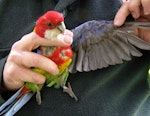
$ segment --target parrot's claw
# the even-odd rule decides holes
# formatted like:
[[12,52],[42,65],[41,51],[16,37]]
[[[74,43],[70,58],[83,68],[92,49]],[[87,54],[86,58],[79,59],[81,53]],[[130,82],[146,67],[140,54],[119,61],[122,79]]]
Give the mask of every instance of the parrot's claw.
[[75,95],[69,82],[68,83],[68,88],[67,86],[63,86],[63,92],[65,92],[69,94],[69,97],[70,95],[72,99],[73,97],[77,102],[78,100],[78,99],[76,95]]
[[41,95],[40,91],[37,91],[36,96],[36,100],[39,106],[41,104],[42,100],[41,99]]

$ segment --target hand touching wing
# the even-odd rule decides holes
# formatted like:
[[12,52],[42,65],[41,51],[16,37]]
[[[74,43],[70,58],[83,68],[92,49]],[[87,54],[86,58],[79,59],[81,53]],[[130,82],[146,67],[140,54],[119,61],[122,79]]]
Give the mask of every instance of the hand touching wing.
[[77,71],[81,72],[85,71],[89,71],[99,69],[112,65],[123,63],[124,60],[131,60],[131,57],[134,56],[138,57],[142,55],[142,53],[137,49],[139,48],[145,50],[150,50],[150,43],[147,42],[139,38],[138,36],[134,35],[135,29],[139,28],[144,29],[150,29],[150,23],[148,22],[127,22],[121,27],[116,27],[113,25],[113,21],[98,21],[94,20],[85,23],[79,26],[72,30],[74,35],[74,39],[72,47],[73,51],[74,51],[72,63],[69,68],[70,73],[74,73]]

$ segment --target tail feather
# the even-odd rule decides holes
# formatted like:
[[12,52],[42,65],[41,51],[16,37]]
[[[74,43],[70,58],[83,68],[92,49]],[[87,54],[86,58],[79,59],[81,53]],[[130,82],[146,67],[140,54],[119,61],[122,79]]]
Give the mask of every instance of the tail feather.
[[3,104],[0,106],[0,115],[11,116],[13,115],[22,107],[29,101],[34,94],[33,92],[25,92],[25,88],[23,87],[21,88],[11,97]]

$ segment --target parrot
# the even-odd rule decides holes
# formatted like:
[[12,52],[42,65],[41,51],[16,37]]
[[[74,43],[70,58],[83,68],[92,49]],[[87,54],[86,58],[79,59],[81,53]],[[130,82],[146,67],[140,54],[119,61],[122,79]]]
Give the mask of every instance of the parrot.
[[[66,82],[69,72],[67,67],[68,67],[72,60],[72,53],[71,46],[60,47],[58,46],[40,46],[38,50],[36,51],[40,54],[50,59],[56,63],[60,72],[56,75],[55,76],[50,74],[47,72],[41,69],[33,67],[32,70],[45,76],[46,78],[46,82],[48,87],[50,87],[54,85],[55,88],[60,88],[60,85],[64,90],[64,92],[66,92],[77,100],[77,98],[73,92],[70,87],[71,87],[69,83],[67,88],[66,83]],[[64,22],[64,18],[62,14],[55,11],[49,11],[46,13],[37,20],[35,27],[33,31],[42,38],[46,39],[50,39],[54,41],[57,40],[57,36],[61,33],[64,33],[66,28]],[[32,92],[36,93],[36,99],[39,105],[40,103],[41,105],[41,98],[40,91],[43,85],[38,85],[34,83],[26,82],[23,88],[22,89],[20,96],[18,98],[23,96],[24,95],[28,92],[32,91]]]
[[[68,81],[68,86],[67,88],[66,83],[69,73],[68,68],[67,68],[70,64],[72,60],[72,53],[71,46],[60,47],[60,46],[41,46],[37,49],[37,53],[42,55],[48,58],[53,61],[57,64],[59,70],[59,74],[55,75],[53,75],[41,69],[34,67],[33,67],[30,69],[45,76],[46,78],[46,83],[48,87],[50,87],[55,86],[53,87],[58,88],[62,87],[64,92],[68,93],[69,95],[77,100],[77,98],[72,90],[72,89],[69,82]],[[53,41],[57,40],[58,39],[58,35],[65,32],[66,28],[64,22],[64,18],[62,14],[58,12],[54,11],[49,11],[46,13],[37,20],[36,23],[35,27],[33,31],[39,36],[44,39],[50,39]],[[20,100],[25,97],[29,94],[32,96],[33,95],[29,93],[36,93],[36,99],[39,105],[40,103],[41,105],[41,99],[40,90],[42,89],[43,85],[44,84],[40,85],[34,83],[28,82],[26,82],[24,86],[21,89],[15,97],[17,98],[12,100],[13,101],[10,106],[11,106]]]
[[[139,50],[150,50],[150,44],[139,37],[135,33],[138,28],[143,29],[150,30],[150,22],[134,22],[136,21],[125,22],[123,26],[117,27],[113,25],[113,20],[91,20],[83,23],[71,30],[73,33],[73,42],[71,46],[63,47],[55,47],[57,46],[50,47],[40,46],[37,52],[38,53],[45,56],[52,60],[58,65],[60,72],[58,75],[52,75],[41,69],[35,68],[33,66],[32,70],[42,74],[46,77],[46,83],[48,87],[53,87],[58,88],[62,87],[70,96],[76,100],[78,100],[71,87],[70,83],[68,83],[68,88],[66,85],[67,80],[70,73],[83,72],[87,72],[105,68],[112,65],[121,64],[126,61],[132,60],[132,57],[138,57],[142,56],[142,52]],[[30,100],[34,93],[38,94],[43,85],[38,85],[31,83],[25,83],[25,86],[21,88],[7,101],[0,107],[0,114],[6,114],[9,116],[9,114],[14,114],[26,103]],[[49,39],[49,36],[53,36],[53,39],[57,38],[55,33],[51,33],[52,30],[56,30],[60,33],[63,33],[62,28],[65,30],[64,25],[65,27],[63,15],[61,15],[59,20],[55,20],[54,22],[47,22],[47,17],[52,17],[57,19],[58,18],[55,14],[60,15],[60,13],[54,13],[57,11],[49,11],[38,19],[34,30],[39,36],[45,39]],[[22,99],[16,99],[21,93],[25,93],[23,97],[19,97]],[[58,29],[54,28],[59,26],[61,23],[62,27]],[[49,12],[53,12],[53,15],[49,15]],[[23,88],[27,88],[24,91]],[[28,90],[30,92],[24,92]]]
[[[58,67],[60,73],[54,76],[43,70],[38,68],[32,68],[32,70],[41,74],[45,76],[46,78],[46,82],[48,87],[55,86],[53,87],[58,88],[62,87],[64,92],[67,92],[69,95],[77,100],[77,98],[73,92],[71,87],[69,82],[67,88],[66,83],[69,73],[68,68],[67,68],[70,64],[72,60],[72,51],[71,46],[60,47],[58,46],[40,46],[38,50],[38,53],[50,59],[56,63]],[[36,25],[34,29],[34,32],[38,35],[43,38],[52,40],[54,41],[58,39],[57,37],[60,33],[64,33],[66,29],[64,22],[64,18],[62,14],[55,11],[49,11],[46,13],[37,20]],[[27,92],[28,91],[37,92],[36,97],[38,104],[41,104],[41,100],[40,91],[43,85],[39,85],[32,83],[27,82],[22,90],[23,90],[23,94]]]

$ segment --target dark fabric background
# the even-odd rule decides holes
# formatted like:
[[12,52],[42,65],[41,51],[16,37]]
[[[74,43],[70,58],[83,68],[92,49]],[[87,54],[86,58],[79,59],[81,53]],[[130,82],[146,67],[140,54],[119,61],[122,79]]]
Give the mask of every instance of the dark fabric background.
[[[29,115],[44,116],[149,116],[150,112],[150,107],[149,90],[147,82],[147,73],[150,62],[150,53],[147,51],[142,51],[143,56],[139,58],[134,57],[132,61],[126,62],[121,65],[112,66],[99,70],[86,73],[81,73],[71,74],[68,81],[70,82],[74,91],[80,100],[77,102],[72,99],[60,89],[49,88],[45,87],[42,91],[42,104],[38,106],[35,100],[35,95],[15,116],[25,116]],[[47,11],[55,9],[61,12],[64,5],[67,10],[67,15],[65,18],[65,22],[68,29],[71,29],[77,26],[86,21],[95,19],[100,20],[113,20],[116,13],[120,6],[119,0],[69,0],[60,0],[59,4],[58,0],[0,0],[0,59],[0,74],[2,79],[3,66],[10,49],[13,43],[21,38],[23,35],[32,31],[35,24],[36,19]]]

